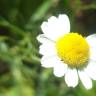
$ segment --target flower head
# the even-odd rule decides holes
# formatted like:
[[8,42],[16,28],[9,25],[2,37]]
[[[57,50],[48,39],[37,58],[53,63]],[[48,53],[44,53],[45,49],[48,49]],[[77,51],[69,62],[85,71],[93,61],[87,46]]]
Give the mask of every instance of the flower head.
[[66,84],[70,87],[74,87],[77,86],[79,79],[79,77],[82,83],[85,87],[87,89],[93,88],[92,87],[92,80],[90,79],[96,80],[96,47],[96,43],[94,43],[95,39],[96,39],[96,35],[91,35],[87,37],[86,38],[79,34],[73,32],[69,33],[70,31],[70,23],[67,15],[63,14],[61,14],[57,17],[53,16],[49,18],[47,22],[43,22],[41,26],[41,28],[43,32],[43,34],[40,34],[37,38],[39,42],[41,42],[40,50],[39,53],[43,55],[41,59],[41,63],[43,67],[48,68],[53,68],[53,72],[55,76],[60,77],[64,76]]

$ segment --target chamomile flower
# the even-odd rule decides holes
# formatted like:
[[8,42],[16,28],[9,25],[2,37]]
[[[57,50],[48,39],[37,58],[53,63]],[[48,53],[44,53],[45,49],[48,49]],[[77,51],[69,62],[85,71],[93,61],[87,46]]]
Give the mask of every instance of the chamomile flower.
[[48,19],[48,21],[43,22],[41,26],[41,28],[43,32],[43,34],[40,34],[37,38],[40,43],[41,43],[39,53],[42,54],[41,63],[42,66],[46,68],[53,68],[53,72],[55,76],[60,77],[62,77],[63,76],[67,85],[70,87],[74,87],[78,85],[79,79],[80,79],[85,88],[88,89],[92,88],[92,79],[95,80],[96,80],[96,41],[96,35],[91,35],[87,37],[86,38],[79,34],[78,33],[70,32],[70,22],[67,15],[63,14],[61,14],[57,17],[53,16]]

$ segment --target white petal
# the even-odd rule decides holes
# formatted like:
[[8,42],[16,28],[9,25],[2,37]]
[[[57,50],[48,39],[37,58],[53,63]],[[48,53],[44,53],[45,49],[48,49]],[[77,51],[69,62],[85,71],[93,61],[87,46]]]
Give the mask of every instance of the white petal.
[[60,35],[68,33],[69,31],[70,33],[70,22],[68,16],[64,14],[59,15],[59,19],[58,17],[59,21],[58,19],[59,23],[58,25],[60,25],[60,27],[62,34]]
[[52,16],[48,19],[48,23],[50,23],[52,27],[53,26],[55,26],[52,24],[56,24],[56,23],[58,19],[56,18],[58,17]]
[[95,43],[96,39],[96,34],[94,34],[89,36],[86,38],[86,39],[90,47],[90,58],[95,61],[96,61],[96,41]]
[[37,40],[41,43],[45,43],[46,44],[52,42],[50,43],[54,42],[53,43],[55,42],[53,41],[48,38],[43,34],[41,34],[37,36]]
[[93,35],[89,35],[86,39],[90,47],[92,47],[96,46],[96,41],[95,43],[96,39],[96,34],[91,34]]
[[89,76],[91,78],[94,80],[96,80],[96,62],[95,62],[91,60],[90,59],[89,63],[85,69],[85,71]]
[[78,77],[77,70],[75,69],[68,69],[67,73],[65,75],[65,81],[69,87],[75,87],[78,83]]
[[56,63],[60,61],[60,59],[56,56],[43,56],[41,59],[41,65],[46,68],[49,68],[54,67],[55,64],[58,64]]
[[[53,22],[50,23],[50,22],[44,22],[42,23],[41,28],[43,32],[46,35],[47,38],[50,38],[51,40],[56,41],[56,37],[57,37],[58,33],[60,33],[58,32],[58,33],[56,32],[57,30],[56,30],[57,26],[56,25],[57,24],[57,20]],[[53,24],[54,23],[54,24]],[[55,31],[56,30],[56,31]]]
[[48,22],[44,22],[41,24],[41,28],[44,34],[48,34],[49,33]]
[[50,45],[44,44],[40,46],[40,48],[39,53],[43,55],[48,55],[48,56],[52,55],[56,55],[57,54],[56,51],[56,47],[55,49],[54,45]]
[[92,82],[88,75],[83,71],[78,71],[79,76],[82,83],[85,87],[87,89],[91,89],[92,87]]
[[43,55],[49,55],[47,56],[52,55],[56,55],[57,54],[56,50],[55,43],[51,42],[47,42],[47,43],[42,44],[40,47],[39,53]]
[[66,63],[65,65],[62,61],[60,61],[56,62],[56,64],[54,66],[54,72],[53,72],[55,76],[60,77],[64,76],[64,75],[66,72],[68,67]]
[[96,45],[95,45],[91,48],[90,49],[90,59],[96,61]]
[[43,32],[46,36],[52,40],[56,41],[58,38],[67,33],[70,31],[70,23],[68,18],[67,15],[63,14],[65,15],[59,15],[59,17],[57,18],[54,16],[50,17],[48,20],[48,22],[43,22],[41,26],[41,28]]

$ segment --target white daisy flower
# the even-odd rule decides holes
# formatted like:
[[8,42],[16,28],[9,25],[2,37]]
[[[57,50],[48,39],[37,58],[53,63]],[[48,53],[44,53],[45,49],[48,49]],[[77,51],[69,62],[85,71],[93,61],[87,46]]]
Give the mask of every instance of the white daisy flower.
[[95,80],[96,80],[96,41],[96,35],[91,35],[86,38],[82,37],[80,34],[76,33],[69,33],[70,31],[70,23],[68,18],[67,15],[63,14],[61,14],[57,17],[53,16],[49,18],[47,22],[43,22],[41,26],[41,28],[43,32],[43,34],[40,34],[37,38],[38,40],[41,44],[39,53],[43,55],[41,59],[41,63],[43,67],[48,68],[53,68],[53,72],[55,76],[60,77],[64,76],[66,84],[70,87],[74,87],[77,86],[79,79],[79,77],[82,83],[85,87],[87,89],[93,88],[92,87],[92,79]]

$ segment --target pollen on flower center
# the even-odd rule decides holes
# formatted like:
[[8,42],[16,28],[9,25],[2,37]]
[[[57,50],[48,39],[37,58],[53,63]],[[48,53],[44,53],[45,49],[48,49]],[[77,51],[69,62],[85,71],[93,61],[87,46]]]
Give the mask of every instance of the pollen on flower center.
[[80,35],[77,33],[71,33],[67,34],[63,36],[56,41],[56,48],[58,56],[62,59],[60,60],[62,60],[71,67],[79,67],[83,65],[85,65],[89,58],[90,53],[89,50],[89,46],[85,39],[86,38],[84,38]]

